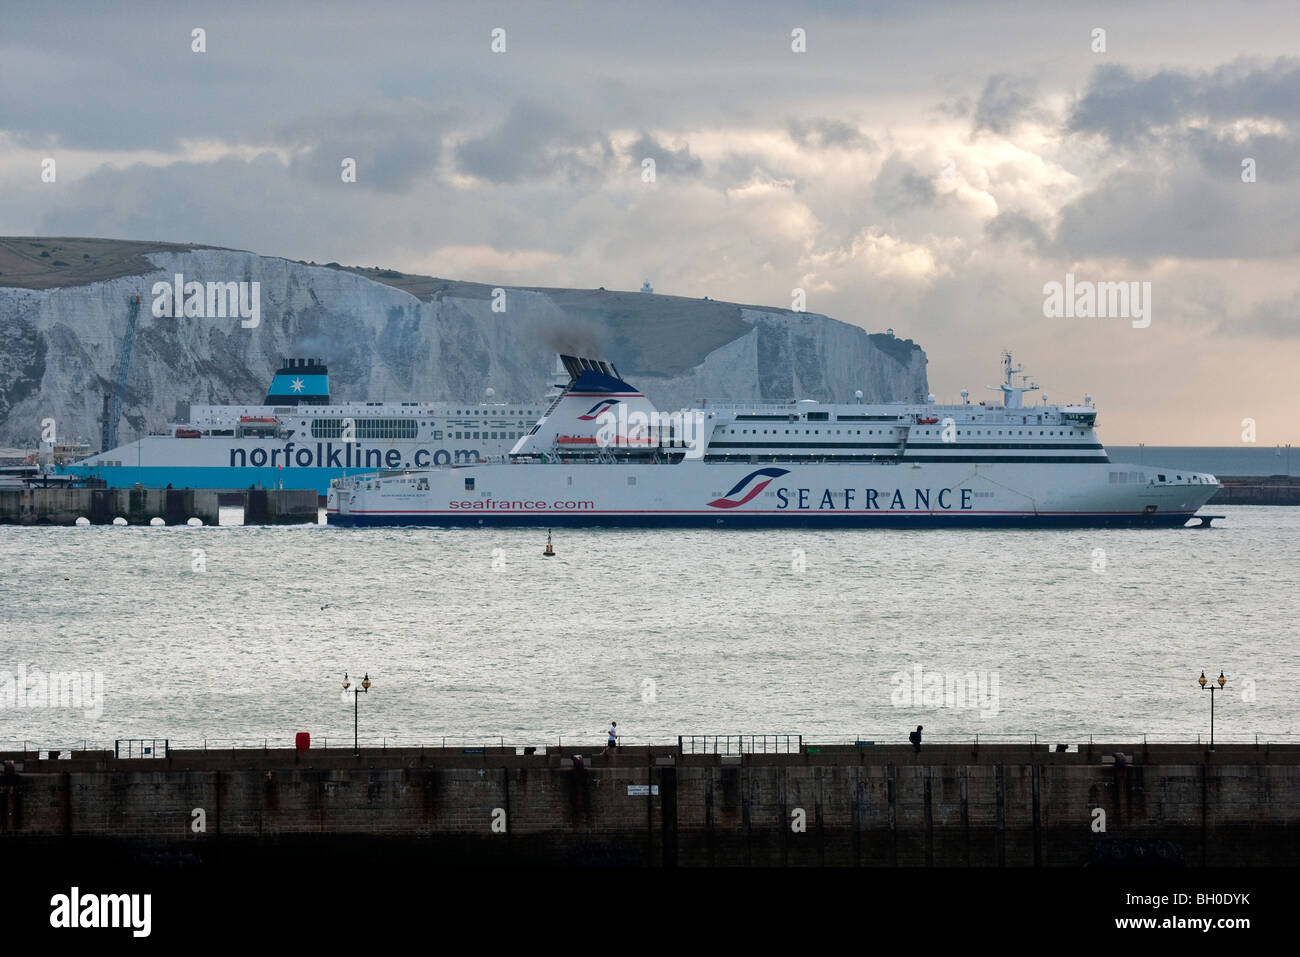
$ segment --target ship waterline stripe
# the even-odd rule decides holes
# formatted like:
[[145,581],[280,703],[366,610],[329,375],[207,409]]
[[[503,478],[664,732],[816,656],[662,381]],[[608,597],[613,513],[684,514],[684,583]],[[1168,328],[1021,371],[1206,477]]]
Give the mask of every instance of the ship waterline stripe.
[[888,514],[870,518],[858,515],[819,514],[811,519],[806,512],[787,515],[756,515],[746,512],[719,514],[593,514],[577,510],[543,514],[491,513],[486,519],[470,512],[459,515],[355,515],[331,513],[327,521],[337,529],[359,529],[377,527],[482,529],[499,528],[565,528],[618,527],[652,529],[687,528],[693,529],[768,530],[781,528],[840,529],[863,532],[920,531],[944,529],[968,531],[1011,529],[1184,528],[1194,512],[1075,514],[1024,513],[1008,514],[986,514],[978,518],[960,517],[949,514]]
[[[1056,515],[1083,516],[1141,516],[1148,513],[1131,510],[1103,511],[1042,510],[1038,511],[1008,510],[942,510],[890,509],[868,510],[824,509],[746,510],[740,513],[724,514],[714,509],[687,509],[664,510],[642,509],[548,509],[544,510],[482,509],[403,509],[387,510],[353,509],[343,512],[331,509],[328,514],[351,515],[453,515],[458,517],[511,516],[594,515],[708,515],[723,518],[746,516],[775,516],[779,517],[821,515],[829,517],[858,516],[886,517],[933,516],[1007,516],[1044,517]],[[1182,515],[1190,518],[1196,511],[1167,511],[1154,513],[1164,517]]]

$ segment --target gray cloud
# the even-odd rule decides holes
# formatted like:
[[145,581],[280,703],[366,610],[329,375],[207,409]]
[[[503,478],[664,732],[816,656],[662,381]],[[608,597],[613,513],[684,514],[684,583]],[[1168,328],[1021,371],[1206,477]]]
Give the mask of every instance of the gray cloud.
[[1051,241],[1050,233],[1041,225],[1022,213],[1011,211],[1002,211],[985,225],[985,232],[991,239],[1016,242],[1028,242],[1039,248],[1048,246]]
[[682,176],[690,176],[700,172],[703,164],[700,158],[693,155],[687,144],[674,151],[664,146],[647,133],[643,132],[640,137],[626,149],[626,156],[636,164],[647,158],[654,159],[657,173],[670,173]]
[[791,118],[787,124],[787,130],[792,138],[803,148],[820,149],[840,148],[845,149],[854,148],[873,149],[877,146],[873,140],[856,127],[839,120],[816,117],[809,119]]
[[1168,172],[1127,170],[1109,177],[1099,187],[1063,209],[1054,244],[1055,252],[1072,257],[1090,255],[1120,256],[1141,261],[1164,255],[1191,258],[1265,258],[1300,253],[1300,233],[1289,227],[1300,214],[1300,197],[1291,189],[1265,183],[1242,184],[1237,170],[1227,169],[1216,175],[1189,161]]
[[357,187],[397,192],[405,192],[418,177],[432,175],[441,157],[441,136],[449,124],[449,114],[414,101],[361,111],[304,119],[278,129],[272,135],[273,141],[292,150],[292,171],[317,185],[341,183],[341,161],[346,157],[357,161]]
[[[1119,64],[1096,68],[1065,125],[1063,146],[1070,136],[1102,136],[1112,145],[1111,160],[1123,158],[1122,169],[1092,182],[1085,193],[1059,211],[1053,236],[1023,218],[1002,214],[986,226],[990,238],[1032,242],[1041,253],[1066,257],[1121,256],[1140,263],[1158,257],[1261,259],[1300,253],[1300,237],[1292,226],[1300,212],[1300,196],[1294,186],[1300,178],[1300,136],[1293,127],[1300,116],[1300,60],[1281,58],[1265,63],[1240,61],[1207,71],[1160,70],[1143,76]],[[1035,109],[991,80],[980,103],[985,127],[1008,129],[1014,117]],[[1241,121],[1284,123],[1282,130],[1241,135]],[[1247,157],[1255,161],[1256,183],[1242,182],[1242,163]]]
[[1243,60],[1205,72],[1162,70],[1143,77],[1121,65],[1105,65],[1096,70],[1087,91],[1076,104],[1068,123],[1070,131],[1098,133],[1117,143],[1135,144],[1159,135],[1157,130],[1195,116],[1204,116],[1215,122],[1247,118],[1271,118],[1290,121],[1300,118],[1300,59],[1281,57],[1263,66]]
[[921,170],[895,152],[885,162],[874,186],[874,201],[885,212],[897,214],[934,205],[937,195],[935,180],[940,170]]
[[1034,85],[1028,80],[1004,74],[997,74],[988,78],[975,108],[973,131],[987,130],[1002,135],[1009,133],[1016,123],[1028,114],[1035,101]]
[[575,183],[602,178],[615,153],[606,135],[582,129],[564,114],[531,100],[520,100],[513,105],[504,121],[489,133],[462,143],[456,150],[457,164],[464,173],[496,183],[516,183],[527,180],[560,179]]
[[1258,304],[1243,316],[1226,318],[1219,326],[1218,331],[1227,335],[1291,340],[1300,339],[1300,292],[1285,299],[1272,300]]

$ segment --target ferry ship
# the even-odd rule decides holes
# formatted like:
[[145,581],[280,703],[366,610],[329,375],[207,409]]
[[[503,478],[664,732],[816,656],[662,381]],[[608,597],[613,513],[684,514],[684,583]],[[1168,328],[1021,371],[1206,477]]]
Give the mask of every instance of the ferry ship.
[[501,460],[487,463],[350,476],[331,482],[326,519],[336,525],[534,526],[877,527],[1027,527],[1182,526],[1221,487],[1213,475],[1172,468],[1112,463],[1094,430],[1098,412],[1089,395],[1078,405],[1026,404],[1025,395],[1038,389],[1004,354],[1000,404],[972,403],[963,389],[961,405],[936,405],[934,395],[919,403],[860,404],[827,404],[805,400],[786,405],[702,405],[664,417],[606,361],[562,356],[570,382],[535,426]]
[[312,489],[325,496],[331,480],[360,471],[473,463],[508,452],[536,421],[542,410],[540,404],[437,402],[339,402],[331,400],[327,365],[319,359],[293,358],[282,362],[261,405],[194,405],[186,421],[169,424],[165,430],[61,466],[61,473],[104,480],[107,485],[239,490],[250,487]]

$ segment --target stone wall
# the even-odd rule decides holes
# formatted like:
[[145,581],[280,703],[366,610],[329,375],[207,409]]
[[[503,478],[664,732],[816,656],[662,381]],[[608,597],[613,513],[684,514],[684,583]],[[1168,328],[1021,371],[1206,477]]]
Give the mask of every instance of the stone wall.
[[[102,842],[138,852],[187,854],[196,862],[253,849],[317,850],[351,840],[395,846],[445,862],[673,865],[1064,866],[1094,864],[1300,864],[1300,771],[1294,753],[1243,748],[1164,763],[1137,748],[1130,764],[1103,763],[1104,751],[1025,755],[1008,761],[998,754],[913,756],[910,752],[748,755],[740,762],[713,755],[680,756],[667,749],[640,749],[614,757],[517,756],[512,749],[484,749],[481,754],[423,751],[368,753],[358,758],[344,752],[174,752],[167,759],[120,761],[95,753],[57,762],[16,754],[21,771],[0,783],[0,849]],[[1093,831],[1098,809],[1104,812],[1106,830]],[[196,808],[202,811],[204,830],[195,832]]]

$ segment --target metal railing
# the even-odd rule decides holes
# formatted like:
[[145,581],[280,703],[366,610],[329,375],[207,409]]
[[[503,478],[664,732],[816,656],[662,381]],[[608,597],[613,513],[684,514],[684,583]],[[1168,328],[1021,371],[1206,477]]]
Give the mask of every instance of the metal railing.
[[774,733],[770,734],[706,735],[678,735],[678,754],[724,754],[728,755],[750,753],[800,753],[803,748],[803,735],[794,733]]
[[169,750],[169,739],[161,739],[161,750],[159,746],[160,739],[116,739],[114,743],[114,757],[119,758],[166,758]]
[[[75,752],[108,751],[120,758],[163,758],[177,750],[293,750],[293,737],[277,736],[273,744],[271,738],[201,738],[195,739],[141,738],[100,741],[85,739],[69,743],[24,739],[0,740],[0,752],[68,758]],[[674,740],[679,754],[798,753],[821,747],[908,747],[906,728],[877,733],[805,736],[797,733],[680,735]],[[987,734],[951,734],[924,732],[923,746],[982,746],[990,748],[1023,746],[1052,747],[1065,744],[1070,752],[1089,745],[1208,745],[1208,733],[1180,734],[1173,732],[1146,733],[1129,730],[1060,733],[1022,730],[1001,730]],[[437,750],[482,753],[503,749],[544,754],[549,750],[597,752],[606,745],[604,732],[546,737],[542,734],[506,741],[503,735],[441,735],[362,738],[361,747],[367,751],[406,750]],[[1216,744],[1259,747],[1300,745],[1300,733],[1216,733]],[[619,747],[672,747],[673,738],[619,736]],[[333,750],[352,749],[352,736],[340,734],[334,738]],[[329,737],[312,737],[311,751],[331,749]]]

